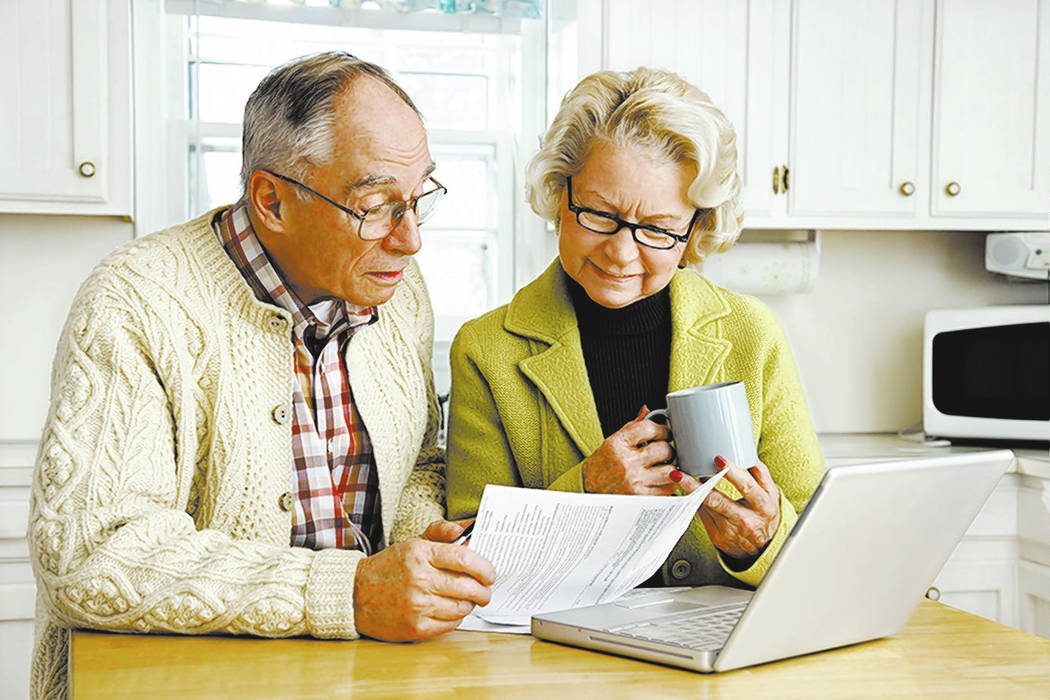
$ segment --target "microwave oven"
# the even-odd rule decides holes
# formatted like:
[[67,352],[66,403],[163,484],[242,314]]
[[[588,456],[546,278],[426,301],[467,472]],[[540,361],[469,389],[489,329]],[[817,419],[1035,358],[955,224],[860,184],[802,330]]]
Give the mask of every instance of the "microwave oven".
[[969,309],[932,309],[925,316],[923,368],[923,429],[927,435],[965,440],[1050,442],[1050,309],[1049,305],[997,306]]

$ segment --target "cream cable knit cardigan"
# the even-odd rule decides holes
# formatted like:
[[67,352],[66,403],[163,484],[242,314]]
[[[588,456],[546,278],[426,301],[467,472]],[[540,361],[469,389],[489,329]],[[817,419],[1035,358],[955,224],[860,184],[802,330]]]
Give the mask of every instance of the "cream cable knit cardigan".
[[[33,479],[29,539],[38,588],[36,648],[32,676],[34,697],[63,696],[69,627],[82,627],[133,632],[223,633],[268,636],[356,637],[352,595],[359,552],[333,549],[318,551],[289,547],[291,514],[280,506],[292,486],[291,402],[294,377],[290,313],[257,300],[218,242],[210,224],[215,211],[134,242],[108,256],[92,273],[77,295],[59,343],[52,373],[52,399]],[[353,335],[345,357],[354,398],[372,440],[379,477],[384,536],[388,543],[419,534],[430,521],[444,516],[444,452],[435,445],[440,416],[430,369],[433,317],[424,283],[413,261],[392,300],[380,307],[380,320]]]

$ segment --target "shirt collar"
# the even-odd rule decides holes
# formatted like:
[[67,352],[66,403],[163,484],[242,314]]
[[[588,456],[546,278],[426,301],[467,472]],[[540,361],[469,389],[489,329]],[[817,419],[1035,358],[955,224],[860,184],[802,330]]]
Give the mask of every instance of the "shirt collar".
[[309,304],[304,303],[289,285],[284,282],[255,233],[245,203],[239,202],[213,220],[213,227],[223,247],[259,300],[275,304],[291,313],[296,337],[305,338],[308,329],[314,328],[313,336],[319,340],[346,329],[374,323],[379,319],[377,306],[362,307],[334,298],[322,299]]

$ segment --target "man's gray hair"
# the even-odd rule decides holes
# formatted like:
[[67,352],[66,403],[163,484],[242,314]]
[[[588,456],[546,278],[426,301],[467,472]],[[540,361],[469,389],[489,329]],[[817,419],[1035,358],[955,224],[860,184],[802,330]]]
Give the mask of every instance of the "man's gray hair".
[[358,76],[371,76],[390,88],[422,119],[420,112],[411,99],[383,68],[342,51],[329,51],[295,59],[273,69],[260,83],[246,101],[243,124],[241,181],[242,192],[247,193],[249,176],[256,170],[267,169],[302,180],[309,165],[323,165],[329,162],[333,150],[334,98]]

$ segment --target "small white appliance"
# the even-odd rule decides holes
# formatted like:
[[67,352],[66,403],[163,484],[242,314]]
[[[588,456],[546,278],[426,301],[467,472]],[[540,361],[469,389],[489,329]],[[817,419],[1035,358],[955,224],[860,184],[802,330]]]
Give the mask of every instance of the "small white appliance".
[[923,428],[927,435],[967,440],[1050,442],[1050,304],[999,306],[965,309],[938,309],[928,311],[925,317],[923,371]]
[[1015,277],[1043,280],[1050,280],[1050,232],[1005,232],[987,234],[985,244],[985,265],[987,270]]

